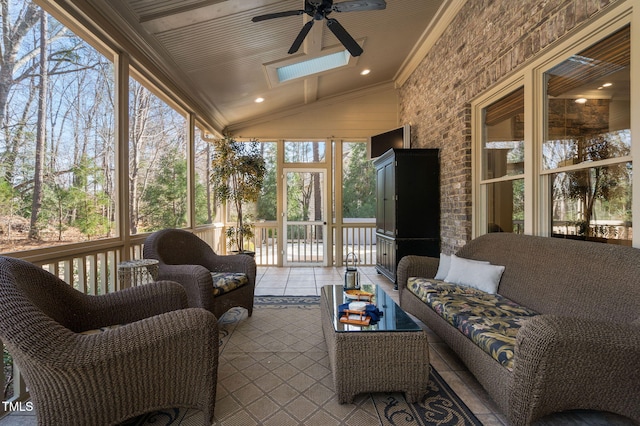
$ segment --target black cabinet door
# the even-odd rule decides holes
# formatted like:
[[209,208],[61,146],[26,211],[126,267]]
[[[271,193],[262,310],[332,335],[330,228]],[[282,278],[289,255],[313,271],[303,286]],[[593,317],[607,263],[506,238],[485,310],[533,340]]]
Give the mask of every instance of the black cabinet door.
[[376,232],[391,237],[395,236],[396,229],[396,221],[395,182],[395,162],[387,162],[384,166],[377,168],[376,173],[377,186],[376,191],[377,198],[376,207]]
[[384,234],[391,237],[395,236],[396,226],[396,211],[395,188],[395,165],[392,161],[384,167]]
[[376,169],[376,194],[377,198],[376,203],[376,233],[383,234],[385,233],[385,187],[384,183],[385,171],[384,167]]
[[396,207],[396,238],[439,238],[440,229],[439,170],[438,155],[437,150],[412,150],[408,153],[402,152],[395,157],[397,163],[395,181]]
[[379,233],[376,238],[376,249],[377,251],[376,268],[378,272],[384,275],[392,281],[395,281],[396,269],[397,265],[395,240],[382,236]]

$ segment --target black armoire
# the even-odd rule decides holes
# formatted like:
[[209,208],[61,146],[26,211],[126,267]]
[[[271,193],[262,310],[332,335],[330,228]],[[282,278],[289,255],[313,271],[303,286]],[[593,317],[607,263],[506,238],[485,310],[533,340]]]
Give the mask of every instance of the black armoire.
[[440,252],[440,199],[439,176],[439,149],[390,149],[374,161],[377,177],[376,248],[377,246],[376,270],[396,284],[396,272],[398,263],[402,257],[411,254],[438,257]]

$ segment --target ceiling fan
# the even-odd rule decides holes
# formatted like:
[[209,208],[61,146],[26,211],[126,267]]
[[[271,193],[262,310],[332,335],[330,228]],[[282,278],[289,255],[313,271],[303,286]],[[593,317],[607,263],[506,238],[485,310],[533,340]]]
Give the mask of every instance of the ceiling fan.
[[350,53],[354,57],[362,54],[363,50],[360,46],[336,19],[327,17],[331,12],[342,12],[376,10],[381,10],[386,8],[386,4],[385,0],[350,0],[341,2],[334,4],[332,0],[305,0],[304,10],[293,10],[262,15],[252,18],[252,22],[257,22],[282,17],[306,14],[314,18],[305,24],[296,38],[288,52],[290,54],[297,52],[305,38],[316,20],[327,19],[327,26]]

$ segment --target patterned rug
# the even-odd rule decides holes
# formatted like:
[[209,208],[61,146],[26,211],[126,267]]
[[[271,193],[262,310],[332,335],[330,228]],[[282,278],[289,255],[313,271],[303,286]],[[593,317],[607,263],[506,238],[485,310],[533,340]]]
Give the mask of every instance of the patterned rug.
[[[329,361],[320,323],[319,297],[284,296],[280,297],[257,297],[252,318],[242,309],[232,309],[220,318],[220,357],[214,425],[272,425],[276,426],[295,425],[419,425],[482,425],[432,367],[427,395],[419,403],[411,404],[406,402],[402,393],[376,393],[359,395],[352,404],[339,404],[334,393]],[[132,420],[126,425],[178,425],[183,426],[203,424],[202,414],[195,410],[175,409],[146,415]]]

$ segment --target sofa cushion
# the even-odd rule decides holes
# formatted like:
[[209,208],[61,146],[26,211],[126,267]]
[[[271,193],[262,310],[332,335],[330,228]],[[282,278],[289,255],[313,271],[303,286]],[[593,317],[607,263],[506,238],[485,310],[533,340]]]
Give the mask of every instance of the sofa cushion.
[[469,338],[478,346],[490,355],[509,371],[513,371],[514,363],[514,353],[516,336],[523,322],[531,318],[531,314],[527,316],[500,317],[470,316],[460,318],[458,328],[465,336]]
[[513,353],[516,335],[523,322],[537,313],[498,294],[490,294],[474,288],[444,282],[439,280],[411,277],[407,283],[407,288],[448,322],[509,370],[513,370]]
[[248,284],[248,279],[247,275],[243,273],[225,272],[212,272],[211,275],[213,282],[213,293],[215,297],[226,293]]

